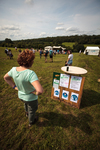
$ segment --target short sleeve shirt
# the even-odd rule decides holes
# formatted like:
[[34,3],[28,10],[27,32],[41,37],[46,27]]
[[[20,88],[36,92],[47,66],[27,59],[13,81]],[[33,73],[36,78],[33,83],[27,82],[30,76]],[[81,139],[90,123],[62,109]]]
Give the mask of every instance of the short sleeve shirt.
[[68,60],[73,60],[73,54],[69,54],[68,58],[70,59]]
[[38,99],[38,96],[30,92],[33,92],[35,89],[31,83],[37,80],[38,80],[38,78],[35,72],[29,69],[23,70],[25,71],[20,71],[20,72],[16,70],[16,67],[13,67],[8,73],[9,76],[12,77],[18,89],[18,97],[23,100],[28,101],[32,101]]

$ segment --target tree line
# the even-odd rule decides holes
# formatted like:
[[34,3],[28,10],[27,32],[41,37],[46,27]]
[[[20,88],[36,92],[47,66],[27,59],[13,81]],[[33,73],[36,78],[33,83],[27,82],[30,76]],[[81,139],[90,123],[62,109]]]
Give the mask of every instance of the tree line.
[[[44,49],[45,46],[62,46],[62,47],[66,48],[66,50],[71,49],[74,53],[74,51],[76,52],[80,50],[81,48],[82,52],[85,48],[84,49],[84,44],[96,44],[100,45],[100,35],[75,35],[71,36],[64,36],[50,37],[42,38],[34,39],[30,39],[20,40],[12,41],[11,39],[7,38],[3,41],[0,41],[0,46],[3,47],[11,47],[26,48],[31,48],[40,49],[40,48]],[[74,47],[72,48],[68,46],[68,47],[63,45],[63,47],[62,45],[63,42],[72,42],[76,43],[72,46]]]

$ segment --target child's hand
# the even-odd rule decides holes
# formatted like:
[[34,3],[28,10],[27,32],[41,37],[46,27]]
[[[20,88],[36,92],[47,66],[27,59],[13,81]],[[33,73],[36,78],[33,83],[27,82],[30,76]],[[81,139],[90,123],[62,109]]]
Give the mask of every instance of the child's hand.
[[15,89],[16,90],[18,91],[18,88],[16,86]]
[[32,91],[34,92],[30,92],[36,95],[36,90]]

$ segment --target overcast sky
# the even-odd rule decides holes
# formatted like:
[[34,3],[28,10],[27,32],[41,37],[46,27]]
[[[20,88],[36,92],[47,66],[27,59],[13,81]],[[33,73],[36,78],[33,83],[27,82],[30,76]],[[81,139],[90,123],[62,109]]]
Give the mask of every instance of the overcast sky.
[[12,40],[30,39],[35,38],[48,37],[63,36],[76,35],[76,34],[80,35],[84,34],[91,35],[100,35],[100,0],[0,0],[0,40],[4,40],[5,38],[9,38]]

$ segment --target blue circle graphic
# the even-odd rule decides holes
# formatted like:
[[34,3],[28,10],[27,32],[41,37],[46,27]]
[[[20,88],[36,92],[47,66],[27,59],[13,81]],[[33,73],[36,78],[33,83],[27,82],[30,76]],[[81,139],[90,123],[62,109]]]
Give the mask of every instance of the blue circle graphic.
[[59,91],[56,90],[55,93],[55,95],[59,95]]
[[64,98],[67,98],[68,97],[67,93],[64,92],[63,95]]
[[78,99],[79,98],[75,95],[72,95],[71,97],[73,101],[77,101]]

